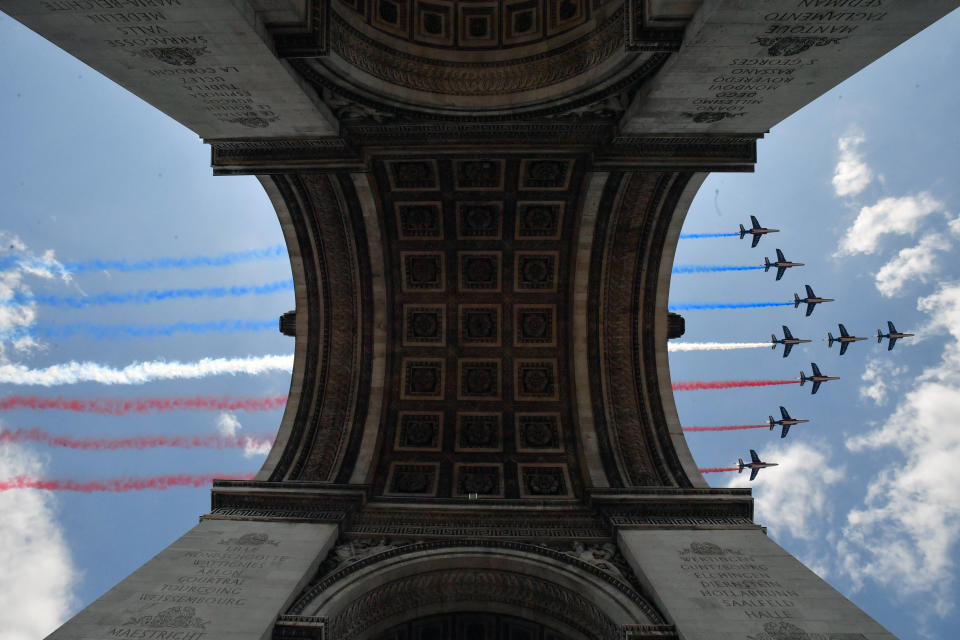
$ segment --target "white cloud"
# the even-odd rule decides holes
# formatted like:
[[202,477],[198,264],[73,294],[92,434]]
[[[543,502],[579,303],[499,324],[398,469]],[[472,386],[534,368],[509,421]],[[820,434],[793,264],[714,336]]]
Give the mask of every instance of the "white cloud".
[[862,155],[859,151],[859,146],[867,140],[864,135],[856,130],[838,139],[839,157],[832,182],[836,195],[841,197],[857,195],[867,187],[872,178],[872,172],[870,168],[865,162]]
[[53,251],[47,251],[38,257],[28,251],[26,245],[16,236],[0,231],[0,247],[4,248],[0,256],[0,317],[0,364],[8,362],[6,342],[17,352],[25,352],[38,346],[37,342],[27,333],[27,329],[36,322],[36,304],[31,302],[18,302],[17,299],[29,297],[31,291],[24,281],[24,276],[28,275],[50,280],[59,277],[68,282],[71,278],[61,263],[55,259]]
[[[0,640],[35,640],[46,636],[64,622],[76,604],[73,589],[79,577],[55,514],[55,499],[51,493],[37,490],[14,490],[0,493],[0,568],[0,621]],[[44,465],[30,449],[9,445],[0,445],[0,480],[20,476],[42,476]]]
[[[222,412],[218,417],[216,425],[219,432],[226,437],[239,437],[238,434],[242,427],[235,414],[228,412]],[[242,437],[241,440],[243,447],[244,456],[248,458],[256,456],[264,456],[268,454],[272,446],[271,440],[258,440],[252,437]]]
[[871,399],[878,406],[886,403],[888,391],[895,383],[894,381],[900,380],[909,371],[907,366],[897,366],[888,359],[875,358],[868,361],[861,379],[869,384],[862,386],[859,391],[861,397]]
[[922,238],[916,246],[905,248],[899,251],[898,255],[880,268],[875,277],[876,288],[886,297],[891,297],[900,292],[906,282],[916,278],[922,282],[927,282],[928,276],[937,271],[937,266],[940,259],[936,252],[949,250],[951,246],[950,242],[941,235],[931,234]]
[[767,525],[774,537],[786,532],[795,538],[809,540],[814,538],[824,520],[827,509],[828,486],[839,482],[844,476],[843,468],[834,465],[823,452],[829,449],[824,446],[815,447],[801,441],[787,445],[773,445],[760,452],[765,461],[776,462],[779,466],[762,470],[754,482],[750,482],[746,471],[734,478],[728,486],[733,487],[754,487],[756,522]]
[[960,414],[960,298],[960,285],[948,284],[918,302],[918,308],[931,313],[930,330],[945,328],[955,340],[945,348],[941,361],[923,372],[886,422],[874,430],[848,440],[847,447],[854,452],[887,448],[895,449],[901,457],[872,478],[863,506],[849,512],[838,549],[845,570],[859,587],[868,578],[903,595],[922,595],[936,614],[944,616],[954,608],[954,563],[952,559],[960,542],[960,493],[955,489],[960,483],[960,432],[955,417]]
[[883,198],[873,205],[862,207],[852,226],[848,230],[841,242],[837,252],[838,256],[875,252],[881,237],[886,234],[902,235],[915,233],[919,222],[928,215],[937,211],[943,211],[945,205],[925,192],[909,196]]
[[242,426],[234,413],[226,412],[221,412],[217,419],[216,426],[221,434],[227,437],[235,437]]

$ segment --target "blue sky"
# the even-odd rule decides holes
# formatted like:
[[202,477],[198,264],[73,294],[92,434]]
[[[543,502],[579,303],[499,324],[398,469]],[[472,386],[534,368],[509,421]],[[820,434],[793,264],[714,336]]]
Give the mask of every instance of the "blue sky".
[[[786,441],[766,430],[690,434],[688,441],[700,467],[727,466],[752,448],[782,466],[763,471],[754,483],[758,519],[774,538],[901,638],[947,637],[960,626],[955,579],[960,533],[960,372],[959,196],[957,182],[960,98],[954,62],[960,55],[960,15],[957,11],[777,126],[758,144],[759,160],[754,174],[714,174],[707,179],[688,215],[684,232],[731,232],[753,212],[766,225],[782,229],[753,248],[736,238],[680,241],[676,264],[759,264],[778,247],[805,266],[788,271],[780,283],[761,271],[674,275],[670,302],[790,300],[807,283],[836,302],[822,305],[808,318],[791,307],[738,311],[688,311],[686,341],[763,341],[784,324],[813,343],[797,346],[787,360],[768,349],[672,354],[672,380],[794,378],[815,360],[825,373],[841,376],[811,397],[808,386],[677,393],[677,406],[684,425],[756,424],[782,405],[811,423],[794,427]],[[283,240],[271,206],[255,178],[210,176],[208,148],[192,133],[0,13],[0,59],[18,62],[0,67],[0,234],[0,262],[10,254],[35,259],[0,276],[0,299],[15,293],[75,297],[136,290],[264,284],[291,277],[285,258],[253,261],[228,267],[140,272],[94,271],[64,279],[51,265],[82,260],[209,255],[275,246]],[[30,640],[41,637],[181,535],[210,507],[208,488],[107,494],[46,493],[31,491],[0,492],[0,619],[14,621],[0,632],[0,640]],[[111,340],[45,337],[32,345],[4,340],[0,362],[37,369],[71,361],[91,361],[114,367],[161,359],[192,362],[204,357],[236,358],[292,353],[293,341],[273,331]],[[81,479],[174,473],[251,473],[263,455],[239,450],[161,450],[93,453],[60,451],[31,445],[0,445],[0,479],[22,474]],[[268,295],[116,305],[72,311],[40,305],[0,306],[0,330],[78,323],[136,326],[221,320],[269,321],[294,306],[292,291]],[[58,434],[106,436],[275,432],[281,412],[180,412],[120,418],[60,412],[6,411],[0,417],[2,429],[39,427]],[[50,388],[3,384],[0,393],[101,397],[285,394],[290,374],[275,371],[257,376],[224,376],[112,386],[84,383]],[[919,337],[900,341],[892,353],[872,340],[853,344],[842,358],[824,340],[840,321],[856,335],[871,336],[889,320]],[[745,476],[714,474],[707,478],[715,485],[746,486]]]

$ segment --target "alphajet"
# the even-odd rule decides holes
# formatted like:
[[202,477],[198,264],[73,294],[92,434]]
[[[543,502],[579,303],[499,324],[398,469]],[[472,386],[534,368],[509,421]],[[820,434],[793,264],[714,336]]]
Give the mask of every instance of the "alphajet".
[[821,383],[831,380],[838,380],[839,377],[826,376],[821,373],[818,367],[815,363],[811,363],[812,371],[813,371],[812,375],[808,377],[801,371],[800,382],[801,387],[808,380],[814,383],[813,384],[811,395],[816,394],[819,388]]
[[775,280],[779,281],[781,279],[787,268],[790,268],[800,266],[804,266],[804,263],[793,262],[786,260],[782,251],[778,248],[776,249],[777,259],[775,262],[771,262],[769,258],[765,257],[765,266],[764,271],[768,272],[771,267],[777,267],[777,274]]
[[796,309],[800,304],[802,302],[807,304],[806,316],[810,316],[816,304],[833,301],[835,299],[822,298],[815,295],[810,285],[805,285],[805,288],[807,296],[806,298],[800,298],[795,292],[794,299],[794,305]]
[[753,481],[756,477],[760,469],[769,467],[778,466],[778,463],[769,463],[761,461],[756,451],[751,449],[750,452],[751,462],[745,464],[742,458],[738,459],[738,463],[739,469],[738,473],[742,473],[743,469],[747,468],[751,469],[751,474],[749,480]]
[[868,339],[865,337],[850,336],[842,323],[841,322],[838,326],[840,333],[840,337],[834,338],[830,332],[828,332],[828,348],[831,347],[834,342],[840,342],[840,354],[842,357],[850,343]]
[[782,416],[782,420],[774,420],[773,415],[769,416],[770,431],[772,431],[775,425],[781,425],[782,427],[781,438],[785,438],[791,426],[802,423],[806,423],[810,420],[802,419],[792,419],[783,405],[779,407]]
[[751,215],[752,228],[747,229],[740,223],[740,239],[744,238],[747,233],[753,235],[751,247],[756,247],[762,235],[780,231],[777,229],[770,229],[761,227],[756,217]]
[[887,321],[889,333],[883,335],[882,330],[878,329],[877,334],[877,340],[879,345],[883,338],[888,338],[888,351],[892,350],[895,344],[898,339],[916,335],[911,333],[902,333],[897,331],[894,325],[891,321]]
[[806,343],[812,342],[811,340],[794,338],[786,325],[782,325],[782,329],[784,334],[784,338],[779,340],[776,338],[775,334],[771,334],[772,346],[771,348],[774,349],[778,343],[784,345],[783,357],[786,358],[795,344]]

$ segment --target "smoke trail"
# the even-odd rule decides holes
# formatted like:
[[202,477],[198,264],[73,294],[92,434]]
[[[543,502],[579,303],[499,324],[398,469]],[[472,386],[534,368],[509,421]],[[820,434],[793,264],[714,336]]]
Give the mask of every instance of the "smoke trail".
[[6,306],[29,304],[35,303],[55,307],[80,309],[118,304],[150,304],[155,302],[176,299],[184,299],[237,297],[251,295],[266,295],[293,289],[293,280],[284,280],[256,286],[245,286],[144,290],[127,293],[104,293],[84,298],[75,298],[17,293],[3,302]]
[[739,467],[729,467],[725,468],[707,468],[699,469],[699,473],[713,473],[724,472],[737,471]]
[[18,444],[26,442],[48,445],[47,446],[89,451],[136,449],[146,449],[164,447],[190,449],[194,448],[217,449],[260,447],[266,444],[271,445],[275,438],[270,435],[231,437],[216,435],[161,436],[157,435],[139,436],[124,438],[86,438],[76,439],[65,436],[54,435],[38,428],[30,429],[0,430],[0,444]]
[[760,424],[758,425],[737,425],[715,426],[701,426],[683,427],[683,431],[688,432],[726,431],[752,429],[769,428],[769,424]]
[[94,382],[102,384],[137,384],[166,379],[193,379],[225,374],[242,374],[255,375],[275,370],[292,371],[293,354],[238,358],[205,358],[197,362],[185,363],[174,361],[156,361],[137,363],[118,369],[91,362],[71,362],[40,369],[29,369],[22,365],[0,365],[0,383],[27,385],[51,386],[84,382]]
[[70,338],[82,333],[97,340],[114,340],[118,339],[168,337],[182,333],[194,334],[251,332],[277,329],[277,318],[272,318],[267,320],[231,320],[204,322],[179,322],[167,325],[140,326],[132,325],[99,325],[87,323],[79,323],[55,326],[42,326],[20,329],[6,334],[3,338],[14,339],[26,336],[34,338]]
[[789,306],[795,303],[794,302],[764,302],[742,303],[687,303],[673,304],[668,307],[670,311],[707,309],[736,309],[749,308],[768,307]]
[[681,351],[701,351],[724,350],[749,349],[754,348],[769,348],[772,344],[763,342],[753,343],[720,343],[716,342],[694,343],[680,343],[668,342],[668,352]]
[[672,274],[706,273],[712,272],[757,270],[766,268],[765,265],[680,265],[673,267]]
[[[214,255],[204,255],[187,258],[166,257],[130,262],[126,260],[107,260],[97,259],[64,263],[63,268],[67,273],[76,274],[92,271],[109,270],[124,272],[138,272],[165,269],[191,269],[201,267],[227,266],[247,262],[286,257],[286,249],[281,243],[272,247]],[[0,261],[0,272],[14,267],[48,267],[50,262],[33,257],[17,256],[10,256]]]
[[118,416],[133,414],[148,414],[181,410],[194,411],[235,411],[254,412],[275,410],[284,408],[287,400],[287,395],[279,395],[260,397],[204,396],[153,398],[108,398],[84,399],[19,395],[15,395],[0,399],[0,411],[21,410],[25,409],[38,410],[55,410]]
[[702,239],[709,238],[732,237],[738,236],[739,232],[733,232],[731,233],[697,233],[681,234],[678,239]]
[[103,492],[126,492],[152,489],[161,490],[177,487],[203,487],[209,485],[216,479],[253,480],[254,474],[233,475],[211,474],[178,474],[147,477],[126,477],[84,482],[72,480],[34,478],[27,476],[18,476],[5,481],[0,481],[0,492],[19,489],[38,489],[50,491],[69,491],[86,493]]
[[755,387],[794,384],[798,384],[799,380],[729,380],[725,381],[697,381],[673,383],[672,388],[675,391],[708,390],[724,389],[744,387]]

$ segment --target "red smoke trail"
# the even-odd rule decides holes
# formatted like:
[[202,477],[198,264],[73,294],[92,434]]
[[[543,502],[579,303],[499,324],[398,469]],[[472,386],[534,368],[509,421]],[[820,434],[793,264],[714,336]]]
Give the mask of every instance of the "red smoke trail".
[[[769,428],[769,424],[761,424],[757,425],[738,425],[716,426],[703,426],[683,427],[683,431],[695,432],[716,431],[726,431],[765,428]],[[0,434],[0,441],[2,441],[2,434]]]
[[55,397],[13,395],[0,399],[0,411],[23,409],[44,410],[58,410],[119,416],[135,413],[139,414],[164,412],[178,410],[243,411],[249,412],[281,409],[286,405],[287,395],[255,397],[206,396],[155,398],[107,398],[83,399]]
[[707,390],[718,389],[724,389],[742,387],[754,387],[793,384],[798,384],[799,380],[728,380],[724,381],[701,381],[681,382],[673,383],[672,388],[675,391]]
[[724,472],[737,471],[739,467],[730,467],[726,468],[703,468],[699,469],[699,473],[713,473]]
[[274,437],[270,435],[252,436],[189,435],[183,436],[140,436],[124,438],[88,438],[76,439],[64,436],[57,436],[37,428],[30,429],[0,430],[0,444],[30,442],[45,444],[49,446],[91,451],[130,449],[144,449],[160,447],[169,447],[189,449],[194,448],[243,448],[247,446],[257,446],[264,442],[273,443]]
[[192,474],[179,474],[148,477],[135,477],[113,478],[96,481],[81,482],[74,480],[52,480],[22,476],[18,476],[6,481],[0,481],[0,491],[23,489],[38,489],[50,491],[70,491],[86,493],[103,492],[124,492],[146,490],[164,490],[176,487],[203,487],[211,484],[214,479],[251,480],[255,474],[235,475],[207,474],[198,475]]

